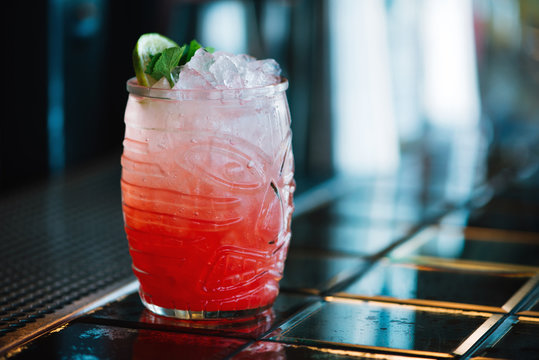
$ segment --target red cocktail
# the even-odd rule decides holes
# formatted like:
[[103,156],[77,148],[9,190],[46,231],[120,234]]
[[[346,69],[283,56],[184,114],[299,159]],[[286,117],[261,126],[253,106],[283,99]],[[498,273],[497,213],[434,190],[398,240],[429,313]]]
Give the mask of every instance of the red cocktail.
[[129,97],[125,117],[126,126],[121,179],[124,220],[135,274],[140,282],[140,296],[146,307],[157,314],[187,319],[224,318],[253,315],[271,306],[277,295],[290,237],[290,223],[293,209],[292,196],[295,188],[289,112],[285,91],[288,85],[285,79],[267,86],[238,89],[206,89],[190,90],[150,88],[138,85],[135,78],[127,82]]

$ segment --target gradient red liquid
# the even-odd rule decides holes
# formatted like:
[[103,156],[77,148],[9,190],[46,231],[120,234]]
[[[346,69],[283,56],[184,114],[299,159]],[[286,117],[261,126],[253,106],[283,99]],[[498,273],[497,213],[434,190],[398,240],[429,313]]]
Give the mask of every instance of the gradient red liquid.
[[[214,312],[235,311],[266,308],[272,304],[278,293],[290,237],[290,224],[293,208],[292,198],[295,186],[293,178],[293,156],[291,151],[288,107],[284,93],[274,99],[253,103],[257,109],[235,103],[229,106],[219,103],[215,108],[199,102],[182,103],[130,96],[126,112],[126,130],[122,160],[122,202],[125,226],[135,274],[140,282],[140,295],[144,302],[167,309]],[[170,115],[181,111],[182,123]],[[222,133],[214,128],[217,122],[226,129]],[[262,111],[267,106],[271,111]]]
[[[149,208],[139,201],[140,187],[122,181],[123,205],[126,232],[128,239],[135,272],[141,284],[141,295],[146,302],[170,309],[188,309],[194,311],[229,311],[265,307],[273,302],[278,293],[278,282],[281,278],[288,245],[289,230],[284,237],[279,238],[282,215],[278,203],[267,204],[267,215],[274,220],[272,224],[266,223],[263,232],[254,232],[259,212],[247,213],[242,221],[219,226],[226,228],[219,231],[208,231],[207,226],[211,224],[203,219],[184,218],[154,211],[154,207]],[[156,199],[173,202],[178,195],[164,191],[146,189]],[[174,230],[181,226],[181,231]],[[137,192],[137,196],[130,195]]]

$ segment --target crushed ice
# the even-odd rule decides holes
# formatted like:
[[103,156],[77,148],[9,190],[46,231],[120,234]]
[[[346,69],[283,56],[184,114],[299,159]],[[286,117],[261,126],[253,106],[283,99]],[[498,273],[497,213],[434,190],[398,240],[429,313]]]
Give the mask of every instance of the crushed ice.
[[182,67],[178,81],[173,88],[180,89],[231,89],[259,87],[274,84],[280,81],[281,70],[277,62],[272,59],[258,60],[250,56],[242,54],[236,55],[220,51],[213,53],[209,53],[203,49],[199,49],[187,64]]

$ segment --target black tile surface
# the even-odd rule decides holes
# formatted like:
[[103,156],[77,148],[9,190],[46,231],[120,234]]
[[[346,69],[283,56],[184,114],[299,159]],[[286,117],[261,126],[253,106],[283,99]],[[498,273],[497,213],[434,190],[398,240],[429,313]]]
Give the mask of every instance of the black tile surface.
[[300,321],[292,325],[286,324],[274,331],[268,338],[274,340],[307,345],[320,343],[343,344],[357,345],[366,349],[373,348],[395,351],[409,351],[422,355],[435,352],[439,357],[452,352],[488,318],[490,314],[485,313],[442,310],[392,304],[338,299],[333,298],[328,302],[320,303],[319,307],[315,308]]
[[529,184],[521,183],[510,188],[504,191],[489,202],[486,207],[478,211],[470,220],[469,225],[474,226],[512,230],[516,230],[536,233],[539,232],[539,201],[536,187],[535,189],[531,179]]
[[12,353],[11,359],[36,359],[43,358],[66,359],[176,359],[180,358],[191,359],[221,359],[245,344],[247,340],[161,331],[80,323],[75,322],[62,329],[46,335]]
[[297,294],[280,293],[271,309],[252,319],[236,321],[186,321],[168,318],[156,315],[144,308],[136,292],[101,309],[95,311],[80,319],[88,324],[93,322],[119,325],[127,327],[136,327],[150,329],[202,333],[207,333],[245,338],[258,338],[268,331],[271,327],[283,322],[293,314],[316,300],[314,297]]
[[[391,196],[382,197],[379,213],[368,214],[365,209],[372,205],[372,183],[366,182],[364,188],[351,197],[343,197],[294,219],[292,244],[287,258],[280,294],[273,308],[254,318],[238,321],[193,322],[170,319],[155,315],[143,307],[136,292],[81,317],[61,330],[42,337],[17,350],[14,358],[32,358],[40,354],[70,358],[93,356],[97,358],[143,358],[153,353],[165,358],[178,351],[186,358],[255,358],[386,359],[419,357],[424,358],[458,358],[455,351],[463,346],[466,356],[487,356],[500,359],[514,352],[525,358],[534,349],[532,338],[536,331],[538,305],[532,301],[521,312],[521,321],[513,327],[501,341],[490,348],[471,346],[482,341],[477,335],[509,316],[502,306],[539,273],[537,232],[529,231],[526,218],[522,218],[523,227],[488,226],[475,220],[493,212],[511,213],[514,199],[506,196],[503,202],[490,201],[480,207],[438,208],[445,216],[429,220],[430,212],[408,206],[407,196],[397,196],[396,212],[389,214]],[[49,280],[67,294],[78,287],[75,273],[66,268],[62,280],[54,280],[57,273],[25,279],[21,286],[5,284],[6,294],[0,298],[0,329],[4,334],[16,332],[47,308],[39,296],[24,295]],[[387,185],[393,191],[417,191],[416,187],[393,188]]]
[[453,303],[457,308],[461,304],[481,305],[501,308],[519,288],[523,286],[535,273],[527,272],[509,271],[502,273],[494,268],[490,271],[473,268],[457,262],[441,264],[434,261],[428,262],[400,262],[384,259],[374,266],[358,280],[343,290],[341,293],[364,296],[379,296],[405,300],[409,299],[430,300]]
[[375,220],[371,222],[363,221],[356,222],[348,221],[337,223],[325,224],[309,217],[303,217],[294,221],[292,229],[293,237],[291,244],[291,248],[312,249],[317,249],[346,254],[352,254],[360,256],[371,256],[381,251],[399,238],[405,235],[411,229],[411,224],[404,223],[400,222],[392,223],[384,221],[380,222]]
[[531,321],[521,318],[509,331],[501,340],[482,354],[484,356],[497,358],[510,359],[534,360],[538,358],[539,350],[539,321],[535,320]]
[[[539,232],[535,227],[538,182],[511,185],[510,178],[486,191],[491,197],[478,197],[464,203],[439,179],[432,183],[419,181],[421,166],[411,166],[401,171],[394,179],[360,181],[348,196],[342,196],[294,218],[292,239],[281,284],[281,291],[273,308],[254,318],[231,321],[190,322],[160,317],[146,310],[134,293],[111,303],[21,347],[11,349],[14,358],[170,358],[249,359],[353,359],[470,358],[481,356],[493,358],[534,358],[539,307],[533,300],[539,268]],[[0,296],[0,343],[57,310],[115,280],[132,276],[119,210],[116,167],[109,162],[105,166],[1,202],[2,226],[10,236],[8,251],[1,254],[6,260]],[[517,309],[520,320],[500,341],[496,328],[516,314],[503,305],[520,294],[519,302],[526,305]],[[19,238],[30,246],[29,254],[39,259],[18,264],[17,256],[24,248]],[[25,230],[24,217],[35,220],[35,227]],[[47,244],[43,239],[56,238],[58,242]],[[485,333],[491,334],[487,343]]]
[[298,290],[316,294],[326,290],[339,281],[355,274],[363,269],[367,265],[367,261],[360,258],[349,256],[330,256],[326,255],[322,252],[313,253],[313,252],[298,251],[292,249],[287,258],[285,265],[284,276],[280,283],[281,289],[286,290]]
[[367,186],[362,193],[353,194],[344,198],[340,201],[332,204],[328,206],[328,212],[334,217],[341,217],[352,220],[359,221],[367,219],[370,221],[382,221],[390,223],[398,222],[413,223],[421,222],[431,217],[440,211],[444,203],[442,196],[430,197],[421,193],[421,189],[411,189],[407,191],[402,191],[402,189],[374,185]]
[[[327,345],[319,347],[296,344],[283,343],[271,341],[257,341],[230,359],[237,360],[264,359],[307,359],[330,360],[366,360],[370,359],[389,360],[406,360],[419,359],[416,357],[387,354],[361,350],[351,348],[347,349],[327,347]],[[435,359],[428,357],[421,357],[422,360]]]
[[416,255],[465,260],[467,261],[490,262],[504,264],[516,264],[534,267],[539,267],[539,233],[533,233],[507,230],[502,232],[487,228],[474,227],[470,229],[463,227],[445,226],[434,227],[423,237],[421,242],[416,242],[416,249],[407,249],[408,252]]

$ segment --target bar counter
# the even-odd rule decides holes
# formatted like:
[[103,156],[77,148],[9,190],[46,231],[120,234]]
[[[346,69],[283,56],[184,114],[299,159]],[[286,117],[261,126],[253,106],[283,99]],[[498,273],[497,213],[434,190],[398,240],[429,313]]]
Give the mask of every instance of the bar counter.
[[506,158],[493,156],[492,148],[467,148],[459,144],[443,147],[438,143],[432,147],[416,144],[401,152],[399,166],[391,175],[336,177],[310,184],[299,178],[291,243],[279,294],[274,307],[255,318],[242,321],[182,321],[160,317],[144,309],[138,297],[123,228],[119,182],[120,166],[117,154],[4,197],[0,202],[1,266],[0,307],[0,358],[19,359],[149,359],[539,359],[539,161],[537,156]]

